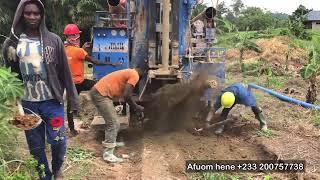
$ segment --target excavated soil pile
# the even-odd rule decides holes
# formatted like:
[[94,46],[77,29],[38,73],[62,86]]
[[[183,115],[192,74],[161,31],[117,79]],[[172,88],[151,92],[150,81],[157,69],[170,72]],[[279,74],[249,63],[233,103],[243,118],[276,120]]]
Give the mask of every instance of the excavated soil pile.
[[[239,50],[235,49],[231,48],[233,49],[228,49],[226,55],[227,59],[230,60],[238,60],[240,55],[240,54]],[[243,58],[246,60],[249,59],[256,58],[260,55],[259,54],[253,51],[245,51],[244,54]]]
[[[289,66],[290,66],[295,69],[300,69],[303,65],[307,61],[308,55],[306,51],[298,47],[290,49],[289,48],[288,44],[290,43],[289,38],[285,36],[278,36],[280,37],[276,37],[269,39],[260,39],[256,41],[256,44],[261,48],[262,52],[261,54],[251,51],[246,51],[244,54],[244,58],[246,62],[255,61],[259,59],[263,59],[268,62],[273,63],[275,63],[281,65],[285,65],[286,57],[289,51]],[[231,49],[227,51],[227,59],[238,59],[239,57],[239,51],[236,49]]]
[[193,126],[193,118],[204,106],[204,102],[200,100],[203,95],[204,91],[208,88],[207,83],[207,76],[204,74],[200,74],[188,83],[184,83],[170,84],[166,85],[153,94],[151,102],[144,107],[146,107],[145,111],[147,116],[150,120],[147,122],[146,127],[154,130],[165,131],[176,130],[184,128],[188,128]]
[[15,126],[21,129],[31,129],[37,125],[40,119],[37,117],[33,115],[28,115],[20,116],[22,115],[17,115],[17,117],[16,115],[11,123]]
[[288,37],[275,37],[277,38],[267,39],[261,39],[256,42],[258,46],[262,49],[263,53],[262,52],[261,57],[271,62],[277,62],[281,64],[284,64],[286,60],[286,55],[290,50],[289,62],[290,65],[294,65],[298,67],[303,65],[306,61],[308,57],[307,58],[307,53],[304,49],[298,48],[288,49],[289,39]]

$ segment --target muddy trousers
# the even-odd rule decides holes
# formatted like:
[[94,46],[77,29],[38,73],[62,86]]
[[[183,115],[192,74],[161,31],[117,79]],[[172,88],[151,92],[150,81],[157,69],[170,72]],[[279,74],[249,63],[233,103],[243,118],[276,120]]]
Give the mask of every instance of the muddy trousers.
[[[64,121],[64,106],[55,100],[47,100],[49,101],[36,102],[22,101],[22,106],[29,109],[34,112],[40,115],[43,121],[39,126],[33,129],[25,131],[26,138],[30,153],[38,162],[38,166],[37,169],[41,180],[51,180],[52,176],[58,172],[61,168],[64,161],[64,157],[66,153],[66,141]],[[46,139],[51,146],[52,162],[52,172],[50,170],[45,150],[45,143]],[[26,115],[32,112],[25,110]],[[44,169],[41,168],[43,165]]]
[[[254,114],[256,119],[258,120],[260,124],[260,128],[262,128],[266,126],[267,124],[265,119],[262,113],[262,111],[259,107],[255,106],[251,106],[251,108]],[[229,113],[234,106],[230,107],[232,108],[225,108],[223,109],[220,117],[220,121],[222,121],[226,120]],[[221,124],[220,129],[223,129],[224,127],[224,125],[222,125]]]
[[105,131],[105,139],[102,143],[104,147],[109,148],[114,148],[116,145],[116,140],[117,136],[120,126],[119,122],[117,120],[117,116],[116,111],[114,107],[112,99],[103,96],[94,88],[92,88],[89,93],[91,98],[99,113],[104,119],[106,124]]
[[[75,85],[78,95],[83,91],[88,91],[94,86],[96,82],[92,80],[86,79],[84,81],[78,84],[75,84]],[[75,130],[74,126],[73,113],[69,110],[70,108],[68,104],[67,109],[67,114],[68,126],[70,130]]]

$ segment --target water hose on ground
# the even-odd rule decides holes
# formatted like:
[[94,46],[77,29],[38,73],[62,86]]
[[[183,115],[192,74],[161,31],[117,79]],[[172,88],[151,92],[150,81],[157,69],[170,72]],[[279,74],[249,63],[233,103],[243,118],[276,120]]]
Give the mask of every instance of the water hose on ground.
[[305,108],[310,109],[320,110],[320,106],[317,106],[313,104],[308,103],[295,99],[294,98],[283,95],[275,91],[262,87],[252,83],[251,82],[248,86],[249,91],[252,88],[260,90],[265,92],[281,100],[282,101],[295,104],[301,106]]

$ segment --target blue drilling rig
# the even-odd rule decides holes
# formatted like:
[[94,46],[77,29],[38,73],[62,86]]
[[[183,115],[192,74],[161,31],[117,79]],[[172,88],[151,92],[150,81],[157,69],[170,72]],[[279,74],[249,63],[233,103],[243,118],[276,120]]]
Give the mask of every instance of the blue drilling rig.
[[[122,69],[139,67],[144,69],[146,73],[140,79],[139,84],[136,88],[136,95],[139,101],[148,101],[148,96],[164,85],[170,83],[179,83],[188,81],[193,77],[192,74],[202,71],[206,71],[210,79],[220,82],[217,83],[223,84],[225,77],[225,62],[226,52],[225,48],[220,48],[214,47],[215,38],[215,28],[214,17],[216,14],[216,9],[210,6],[197,16],[191,19],[192,11],[197,4],[197,0],[108,0],[107,11],[96,11],[96,23],[92,30],[93,42],[92,56],[101,61],[109,61],[115,63],[120,62],[121,66],[93,66],[93,77],[97,80],[109,73]],[[208,89],[203,97],[203,101],[209,101],[212,97],[212,90]]]

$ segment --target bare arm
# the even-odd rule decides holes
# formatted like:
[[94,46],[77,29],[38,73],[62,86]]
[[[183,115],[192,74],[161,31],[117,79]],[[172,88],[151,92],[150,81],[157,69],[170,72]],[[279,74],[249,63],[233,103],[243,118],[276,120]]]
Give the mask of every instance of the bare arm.
[[134,88],[131,84],[126,84],[125,87],[124,94],[124,98],[126,102],[130,105],[130,107],[134,108],[135,111],[140,111],[140,112],[144,110],[144,108],[136,103],[133,99],[132,97],[132,93]]
[[114,66],[116,65],[110,62],[107,62],[99,61],[95,59],[90,56],[87,55],[85,58],[85,60],[96,65],[110,65]]

